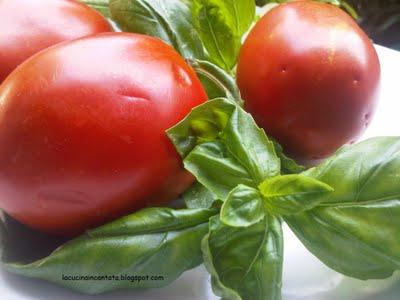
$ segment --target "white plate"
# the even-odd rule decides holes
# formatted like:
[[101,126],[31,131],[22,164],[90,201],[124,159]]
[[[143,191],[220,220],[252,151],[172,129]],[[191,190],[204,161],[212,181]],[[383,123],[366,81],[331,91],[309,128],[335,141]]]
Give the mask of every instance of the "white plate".
[[[285,236],[285,243],[283,285],[283,300],[290,300],[373,300],[400,300],[400,273],[396,274],[391,278],[385,280],[363,281],[348,278],[328,268],[306,250],[289,229],[285,226],[284,230]],[[81,300],[86,299],[109,300],[127,299],[134,300],[155,299],[170,300],[207,300],[218,299],[211,291],[209,277],[203,267],[200,267],[185,273],[176,281],[168,287],[156,290],[138,291],[127,290],[96,296],[89,296],[78,294],[73,292],[42,281],[11,275],[0,269],[0,298],[10,300],[21,300],[32,299],[51,300],[55,299],[59,300],[68,299]],[[377,46],[382,66],[382,79],[380,104],[374,119],[363,139],[374,136],[395,135],[400,136],[400,52]]]

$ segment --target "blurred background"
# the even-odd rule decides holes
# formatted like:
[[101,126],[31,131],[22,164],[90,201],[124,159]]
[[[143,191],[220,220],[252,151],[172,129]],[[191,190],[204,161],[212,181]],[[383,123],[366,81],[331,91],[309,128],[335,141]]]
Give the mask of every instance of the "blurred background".
[[[339,6],[355,18],[359,24],[367,33],[376,44],[382,45],[400,51],[400,0],[318,0],[321,2],[327,2]],[[258,6],[262,6],[274,3],[282,3],[290,0],[256,0]]]

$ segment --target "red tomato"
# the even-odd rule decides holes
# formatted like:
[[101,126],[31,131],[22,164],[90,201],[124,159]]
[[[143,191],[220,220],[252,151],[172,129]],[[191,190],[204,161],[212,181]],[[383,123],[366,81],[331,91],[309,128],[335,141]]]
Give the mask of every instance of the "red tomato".
[[314,1],[301,1],[281,5],[273,9],[259,21],[249,35],[241,50],[238,68],[238,84],[245,102],[245,106],[267,133],[279,141],[288,153],[303,163],[327,157],[345,143],[354,141],[364,130],[370,122],[375,106],[380,77],[380,64],[375,50],[369,39],[352,18],[335,6]]
[[207,99],[206,93],[194,72],[177,52],[160,40],[148,36],[125,33],[108,33],[61,44],[38,53],[19,67],[5,80],[0,89],[0,207],[14,218],[31,227],[54,234],[71,235],[148,205],[173,199],[190,185],[193,180],[183,169],[181,160],[164,131],[173,126],[187,115],[191,109]]
[[48,47],[64,41],[71,40],[90,35],[103,32],[112,31],[109,24],[98,12],[83,4],[69,0],[0,0],[0,83],[21,63],[34,54]]

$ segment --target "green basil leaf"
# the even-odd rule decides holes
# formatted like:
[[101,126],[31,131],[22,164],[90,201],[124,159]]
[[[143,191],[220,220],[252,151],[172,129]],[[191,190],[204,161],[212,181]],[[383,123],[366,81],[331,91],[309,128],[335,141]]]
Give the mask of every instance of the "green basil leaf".
[[227,99],[221,98],[217,98],[209,101],[195,108],[179,123],[173,127],[167,130],[167,134],[177,150],[184,159],[188,154],[197,145],[203,142],[212,141],[218,138],[222,130],[226,125],[232,113],[235,109],[236,105]]
[[224,202],[221,210],[220,217],[221,221],[225,224],[229,226],[236,227],[246,227],[258,222],[262,220],[265,216],[265,212],[263,204],[263,200],[261,195],[258,190],[244,185],[240,184],[230,192],[227,198]]
[[183,195],[183,199],[187,207],[192,209],[201,208],[210,208],[216,200],[218,200],[217,196],[198,182],[197,182],[189,188]]
[[[154,208],[144,210],[90,231],[58,248],[48,256],[36,261],[27,264],[3,259],[4,266],[8,271],[25,276],[43,279],[84,293],[95,294],[123,288],[153,288],[168,285],[185,271],[198,265],[202,262],[202,257],[200,244],[202,239],[208,231],[208,219],[215,214],[216,210],[174,210],[166,208]],[[97,276],[101,278],[119,277],[119,280],[98,280],[94,278],[87,280],[64,280],[65,276]],[[144,276],[142,281],[122,280],[124,275],[133,276]],[[151,276],[159,276],[160,280],[150,280]],[[12,239],[20,238],[14,235]]]
[[290,175],[278,176],[264,180],[259,186],[259,189],[265,200],[265,204],[270,211],[272,213],[280,215],[289,215],[298,213],[312,208],[318,205],[322,200],[321,196],[333,192],[333,188],[326,184],[316,179],[302,175],[292,174]]
[[226,70],[230,71],[236,63],[240,48],[242,35],[246,32],[254,20],[255,14],[255,4],[254,0],[193,0],[192,6],[192,10],[194,25],[198,32],[209,54],[209,59]]
[[207,61],[197,60],[189,60],[189,62],[197,74],[207,92],[209,99],[224,97],[236,102],[240,105],[242,105],[241,95],[238,87],[235,81],[232,76],[222,69],[216,65],[212,63]]
[[307,248],[327,265],[337,271],[349,276],[364,279],[387,278],[400,267],[400,137],[379,137],[346,147],[322,164],[305,172],[304,175],[313,177],[328,184],[336,190],[321,197],[319,206],[309,211],[285,218],[289,225]]
[[277,156],[280,158],[281,162],[281,173],[288,174],[295,174],[300,173],[306,170],[305,166],[300,165],[294,160],[287,156],[283,151],[283,149],[281,145],[277,142],[273,140],[274,145]]
[[184,167],[195,176],[198,181],[213,193],[221,200],[225,200],[228,196],[229,192],[239,184],[243,184],[256,187],[249,174],[245,168],[228,152],[224,144],[220,141],[214,141],[201,144],[195,147],[184,160]]
[[239,160],[246,168],[256,184],[260,183],[266,178],[275,176],[280,174],[280,160],[276,155],[273,143],[268,138],[263,130],[257,126],[252,116],[239,107],[237,107],[233,112],[230,119],[222,133],[222,138],[231,154]]
[[101,13],[104,17],[109,18],[111,17],[111,15],[109,7],[109,0],[77,0],[91,7]]
[[185,58],[197,58],[201,59],[205,58],[204,47],[193,25],[193,21],[191,11],[188,3],[183,1],[177,0],[110,0],[110,9],[113,20],[119,25],[122,30],[131,32],[140,33],[160,38],[172,46]]
[[210,230],[208,235],[203,240],[202,245],[205,265],[212,277],[212,286],[216,295],[220,296],[224,299],[229,299],[238,300],[243,299],[262,300],[266,299],[275,300],[281,299],[282,272],[283,250],[283,236],[280,222],[276,217],[269,216],[262,221],[245,228],[237,228],[224,225],[217,216],[210,219]]

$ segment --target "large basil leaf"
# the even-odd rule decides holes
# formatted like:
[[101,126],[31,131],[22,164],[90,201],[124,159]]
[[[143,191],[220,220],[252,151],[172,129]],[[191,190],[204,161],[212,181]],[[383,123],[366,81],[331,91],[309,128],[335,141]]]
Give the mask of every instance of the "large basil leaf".
[[212,286],[215,293],[225,299],[239,300],[242,299],[263,300],[267,299],[272,300],[281,299],[282,272],[283,250],[283,238],[280,221],[274,217],[269,217],[251,226],[244,228],[238,228],[226,226],[216,217],[210,218],[210,232],[204,239],[202,243],[205,264],[212,277]]
[[259,189],[264,198],[264,202],[266,206],[272,213],[280,215],[286,215],[295,214],[312,208],[318,205],[320,201],[322,201],[320,196],[333,192],[333,188],[326,184],[314,178],[296,174],[277,176],[272,178],[268,178],[259,185]]
[[335,191],[320,197],[321,204],[312,210],[285,218],[289,225],[309,250],[331,268],[346,275],[362,279],[384,278],[389,276],[396,270],[400,269],[400,137],[380,137],[368,140],[352,146],[345,147],[334,156],[318,166],[303,173],[307,176],[311,176],[332,186]]
[[210,62],[202,60],[189,60],[190,65],[193,67],[207,92],[209,98],[211,99],[223,97],[227,98],[236,102],[240,105],[242,105],[241,95],[238,87],[233,77],[227,73],[227,72],[216,65]]
[[[63,245],[46,257],[28,264],[8,260],[5,252],[12,252],[14,249],[7,249],[7,237],[3,236],[2,260],[6,269],[14,273],[46,280],[85,293],[94,294],[122,288],[154,288],[167,285],[177,278],[183,272],[200,264],[202,260],[200,245],[202,239],[208,231],[208,219],[218,212],[212,209],[176,210],[166,208],[153,208],[146,209],[93,230]],[[69,276],[97,276],[106,280],[62,280]],[[123,275],[134,276],[144,276],[143,280],[123,280]],[[119,277],[119,280],[107,280],[110,276]],[[159,280],[151,280],[151,276],[158,276]],[[18,236],[13,235],[12,240],[18,239]],[[3,233],[7,235],[7,227]]]
[[119,25],[122,30],[132,32],[140,33],[160,38],[172,46],[185,58],[197,58],[201,59],[205,58],[204,49],[203,45],[193,25],[193,21],[191,11],[188,3],[183,1],[177,0],[110,0],[110,9],[113,20]]
[[247,31],[254,19],[255,15],[255,4],[254,0],[193,0],[192,7],[193,18],[194,24],[209,54],[209,59],[226,70],[230,71],[236,63],[241,44],[242,35]]

